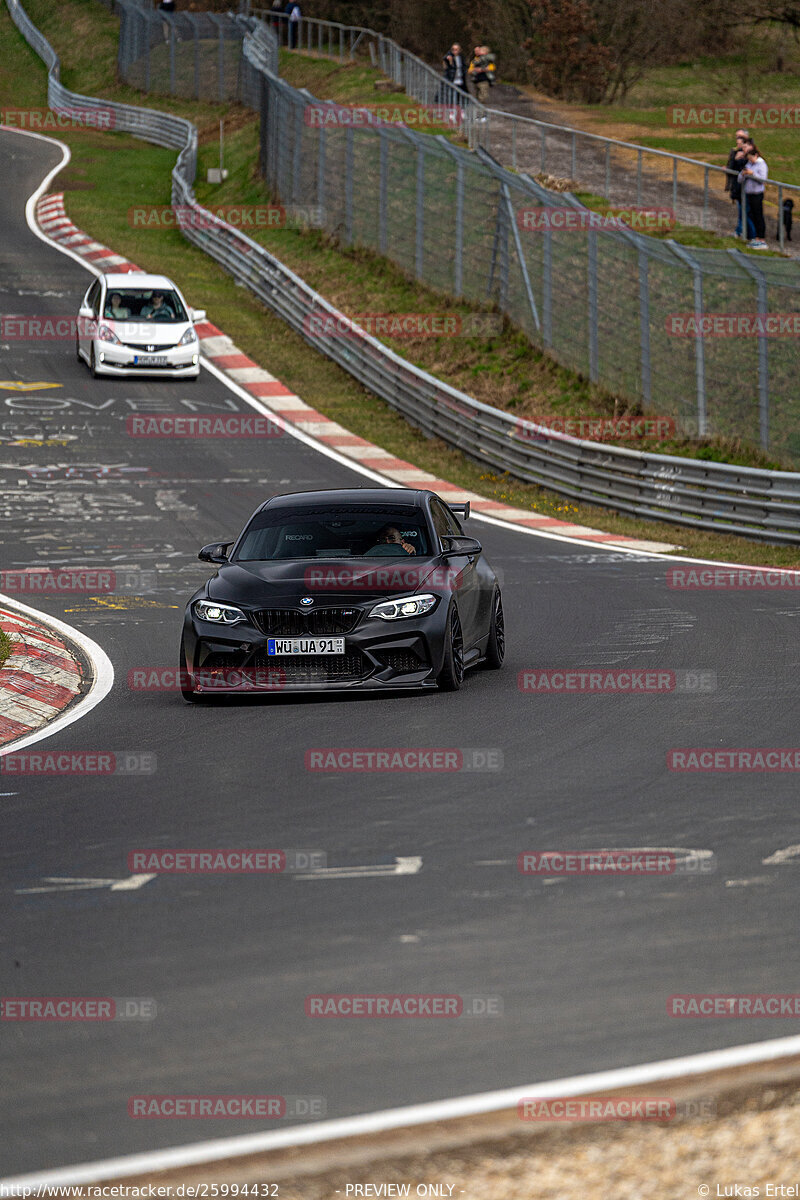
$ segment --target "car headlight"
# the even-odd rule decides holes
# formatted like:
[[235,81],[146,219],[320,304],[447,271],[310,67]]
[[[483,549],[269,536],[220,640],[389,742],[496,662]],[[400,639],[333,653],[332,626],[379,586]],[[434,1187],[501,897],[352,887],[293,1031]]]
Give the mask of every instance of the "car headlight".
[[195,614],[201,619],[224,625],[233,625],[241,621],[247,621],[245,614],[239,609],[233,606],[217,604],[208,600],[197,600],[194,605]]
[[196,333],[193,327],[189,327],[182,336],[178,344],[181,345],[187,345],[192,344],[198,340]]
[[369,616],[387,620],[419,616],[431,610],[437,602],[438,597],[430,594],[411,596],[381,602],[371,610]]
[[98,331],[98,336],[100,340],[115,344],[121,344],[120,340],[110,328],[105,325],[101,325]]

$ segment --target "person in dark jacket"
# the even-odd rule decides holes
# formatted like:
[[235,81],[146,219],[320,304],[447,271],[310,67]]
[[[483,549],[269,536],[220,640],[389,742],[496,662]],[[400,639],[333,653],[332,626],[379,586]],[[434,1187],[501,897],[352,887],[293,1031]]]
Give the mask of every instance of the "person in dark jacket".
[[[731,202],[738,204],[738,216],[735,236],[740,237],[742,232],[743,216],[742,186],[739,180],[739,174],[746,165],[746,151],[752,143],[746,130],[741,129],[736,131],[736,143],[729,154],[726,169],[727,171],[725,189],[730,195]],[[755,229],[750,213],[748,211],[747,225],[748,235],[751,240],[755,235]]]
[[442,60],[445,79],[460,90],[465,90],[466,72],[466,65],[462,53],[460,44],[454,43]]

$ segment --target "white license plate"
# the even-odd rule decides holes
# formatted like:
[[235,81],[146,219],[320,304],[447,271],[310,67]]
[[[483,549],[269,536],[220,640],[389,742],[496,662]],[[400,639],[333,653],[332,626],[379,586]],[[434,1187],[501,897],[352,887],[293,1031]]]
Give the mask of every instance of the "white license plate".
[[345,639],[341,637],[300,637],[296,638],[268,638],[268,655],[274,656],[283,655],[306,655],[343,654],[345,650]]
[[167,365],[167,356],[142,355],[138,355],[134,357],[134,365],[157,366],[163,366]]

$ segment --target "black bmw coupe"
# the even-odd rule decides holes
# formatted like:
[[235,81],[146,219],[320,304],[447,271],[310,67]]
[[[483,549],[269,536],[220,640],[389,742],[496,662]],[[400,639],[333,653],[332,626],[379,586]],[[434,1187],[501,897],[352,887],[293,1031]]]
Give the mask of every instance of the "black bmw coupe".
[[438,495],[425,490],[357,488],[294,493],[272,497],[256,510],[236,540],[204,546],[198,558],[218,565],[218,572],[191,598],[186,611],[181,651],[182,691],[188,701],[219,694],[338,690],[459,689],[466,669],[480,664],[495,669],[502,667],[505,644],[503,610],[499,584],[476,539],[464,535],[459,519],[469,517],[469,504],[448,505]]

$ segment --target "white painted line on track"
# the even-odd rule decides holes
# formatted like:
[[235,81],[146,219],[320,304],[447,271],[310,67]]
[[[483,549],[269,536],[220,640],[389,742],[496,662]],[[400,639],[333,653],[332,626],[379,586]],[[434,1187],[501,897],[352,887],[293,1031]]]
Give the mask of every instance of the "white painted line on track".
[[77,1165],[23,1176],[0,1179],[2,1186],[35,1187],[87,1184],[203,1164],[292,1147],[312,1145],[343,1138],[362,1136],[437,1122],[513,1109],[524,1099],[574,1097],[700,1075],[710,1072],[800,1055],[800,1035],[768,1041],[520,1087],[382,1111],[275,1131],[237,1136]]

